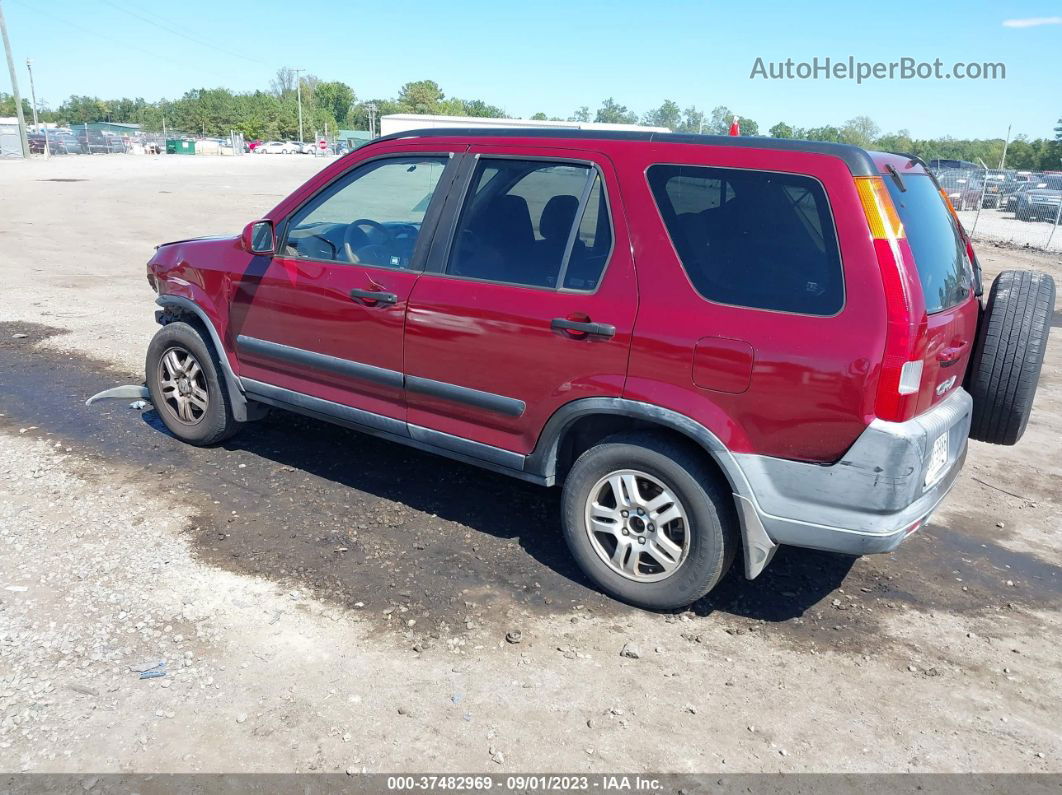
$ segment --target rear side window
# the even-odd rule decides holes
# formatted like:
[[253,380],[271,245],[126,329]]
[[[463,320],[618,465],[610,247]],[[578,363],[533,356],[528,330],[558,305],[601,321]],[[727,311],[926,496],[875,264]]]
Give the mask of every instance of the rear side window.
[[824,190],[818,181],[802,175],[685,165],[654,165],[647,171],[650,188],[682,264],[696,290],[707,300],[736,306],[811,315],[831,316],[841,310],[844,300],[843,276],[835,229]]
[[956,305],[968,296],[972,288],[972,270],[955,220],[929,175],[904,175],[904,192],[893,179],[884,179],[900,218],[918,270],[927,312],[938,312]]
[[455,241],[446,272],[453,275],[515,285],[590,291],[595,290],[612,248],[612,232],[598,170],[579,164],[482,158],[476,168],[458,224]]

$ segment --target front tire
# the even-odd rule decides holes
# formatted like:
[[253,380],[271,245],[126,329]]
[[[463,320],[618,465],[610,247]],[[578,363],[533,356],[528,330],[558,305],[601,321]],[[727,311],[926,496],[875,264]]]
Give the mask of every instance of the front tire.
[[616,434],[581,454],[566,478],[562,498],[563,530],[570,550],[583,572],[609,595],[633,605],[652,610],[669,610],[687,606],[709,592],[727,572],[735,556],[738,542],[737,523],[732,497],[703,459],[704,454],[693,446],[652,433]]
[[215,351],[194,326],[184,322],[172,322],[159,329],[149,345],[146,360],[146,379],[152,402],[161,419],[172,434],[182,441],[198,446],[212,445],[233,435],[243,426],[233,418],[229,398]]

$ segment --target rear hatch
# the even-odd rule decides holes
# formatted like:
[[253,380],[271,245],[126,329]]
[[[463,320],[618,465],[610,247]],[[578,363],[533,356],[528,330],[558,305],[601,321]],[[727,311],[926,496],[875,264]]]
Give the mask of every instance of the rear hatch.
[[911,416],[920,414],[945,398],[961,386],[974,344],[978,321],[979,305],[974,293],[974,266],[971,261],[972,251],[957,219],[932,178],[919,170],[888,176],[884,179],[904,230],[904,234],[916,267],[927,316],[924,345],[917,348],[922,367],[921,379],[908,385],[908,389],[917,391],[912,396]]

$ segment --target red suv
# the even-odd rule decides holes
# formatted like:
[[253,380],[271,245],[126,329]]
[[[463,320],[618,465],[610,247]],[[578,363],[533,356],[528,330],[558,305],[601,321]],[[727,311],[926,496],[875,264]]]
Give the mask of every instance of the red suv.
[[858,555],[891,550],[924,523],[951,487],[965,458],[968,437],[1012,445],[1025,430],[1043,356],[1055,286],[1047,275],[1013,271],[999,276],[983,308],[974,251],[938,185],[918,158],[829,143],[630,132],[434,129],[382,137],[325,168],[240,236],[175,242],[159,247],[148,267],[162,326],[147,350],[147,381],[154,404],[173,435],[197,445],[217,443],[276,406],[563,490],[563,533],[580,566],[604,591],[636,605],[663,610],[689,604],[713,588],[741,550],[746,577],[756,577],[781,543]]

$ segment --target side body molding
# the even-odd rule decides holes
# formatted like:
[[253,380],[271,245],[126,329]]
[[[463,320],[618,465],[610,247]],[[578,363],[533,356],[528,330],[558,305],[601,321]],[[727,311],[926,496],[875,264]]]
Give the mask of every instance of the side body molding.
[[161,295],[156,298],[156,303],[165,309],[171,307],[190,312],[200,319],[210,335],[219,361],[224,371],[226,387],[229,396],[234,419],[240,422],[248,421],[248,402],[239,379],[234,372],[226,354],[226,349],[212,321],[202,308],[193,301],[185,297],[172,295]]

